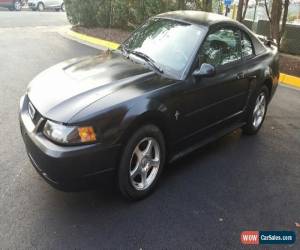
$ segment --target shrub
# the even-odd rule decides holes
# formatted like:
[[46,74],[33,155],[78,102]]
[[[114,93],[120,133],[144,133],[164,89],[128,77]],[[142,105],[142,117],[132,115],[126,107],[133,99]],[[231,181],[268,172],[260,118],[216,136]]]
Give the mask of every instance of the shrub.
[[[94,27],[92,26],[105,27],[130,28],[134,28],[145,21],[145,20],[154,15],[171,10],[182,9],[203,9],[204,0],[65,0],[66,9],[69,20],[73,25],[81,25],[87,27]],[[218,0],[205,0],[206,2],[210,2],[216,4]]]
[[170,0],[65,0],[67,15],[70,22],[74,25],[81,25],[87,27],[95,27],[93,26],[106,27],[131,28],[133,28],[145,21],[149,17],[165,11],[176,9],[176,1]]
[[75,25],[82,25],[87,27],[96,26],[98,25],[97,20],[97,13],[99,8],[105,0],[65,0],[65,4],[67,13],[67,16],[70,22]]

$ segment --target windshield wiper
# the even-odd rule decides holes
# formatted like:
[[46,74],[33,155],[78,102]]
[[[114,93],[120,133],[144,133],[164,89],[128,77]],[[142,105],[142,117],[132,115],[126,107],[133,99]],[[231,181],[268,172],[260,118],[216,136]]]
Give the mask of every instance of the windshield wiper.
[[124,46],[122,46],[122,49],[128,54],[132,54],[139,57],[143,59],[151,66],[161,73],[165,73],[164,72],[160,66],[150,57],[144,53],[142,52],[137,51],[129,49]]

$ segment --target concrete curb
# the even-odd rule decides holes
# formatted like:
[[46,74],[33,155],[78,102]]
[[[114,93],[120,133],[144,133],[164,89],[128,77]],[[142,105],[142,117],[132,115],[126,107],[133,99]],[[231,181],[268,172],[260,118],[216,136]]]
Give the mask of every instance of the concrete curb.
[[80,40],[94,45],[111,49],[117,49],[119,46],[119,44],[114,42],[109,41],[100,39],[95,37],[90,36],[80,33],[70,30],[69,30],[67,34],[72,37]]
[[[67,33],[70,37],[80,41],[84,43],[85,44],[98,48],[103,49],[107,48],[112,49],[117,49],[119,46],[119,44],[114,42],[105,40],[90,36],[80,33],[70,30]],[[293,76],[282,73],[280,73],[280,75],[279,82],[283,84],[298,88],[300,88],[300,77]]]
[[279,81],[284,84],[299,88],[300,88],[300,77],[293,76],[281,73],[280,76]]

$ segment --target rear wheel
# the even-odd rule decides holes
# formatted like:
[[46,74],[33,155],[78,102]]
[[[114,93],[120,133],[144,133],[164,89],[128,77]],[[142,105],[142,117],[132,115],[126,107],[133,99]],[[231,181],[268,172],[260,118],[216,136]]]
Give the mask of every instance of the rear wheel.
[[118,171],[118,182],[121,193],[127,198],[131,200],[138,200],[144,198],[152,192],[157,184],[165,163],[165,156],[166,152],[164,138],[160,130],[155,125],[145,125],[132,135],[124,149],[120,164]]
[[257,93],[255,98],[253,100],[250,105],[250,109],[249,114],[247,120],[247,124],[243,127],[243,131],[245,134],[252,135],[257,133],[261,127],[264,121],[266,114],[268,106],[269,91],[267,87],[263,86]]

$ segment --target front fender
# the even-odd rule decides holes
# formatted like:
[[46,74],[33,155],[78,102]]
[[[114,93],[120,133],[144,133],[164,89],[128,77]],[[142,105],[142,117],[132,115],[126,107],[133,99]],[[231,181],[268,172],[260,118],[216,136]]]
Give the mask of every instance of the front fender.
[[152,123],[158,126],[162,131],[165,137],[171,137],[173,129],[172,128],[172,123],[174,119],[172,116],[172,110],[165,104],[155,99],[146,98],[138,102],[130,108],[124,117],[120,125],[121,130],[121,136],[119,139],[123,142],[133,133],[135,129],[136,129],[143,124],[148,123]]

